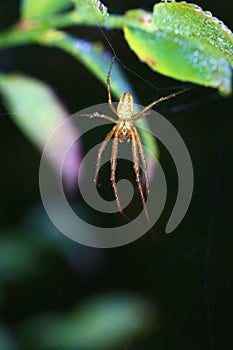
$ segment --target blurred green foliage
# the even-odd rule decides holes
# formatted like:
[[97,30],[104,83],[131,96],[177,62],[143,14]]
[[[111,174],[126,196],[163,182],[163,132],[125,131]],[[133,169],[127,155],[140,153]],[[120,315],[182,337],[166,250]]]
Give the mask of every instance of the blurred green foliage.
[[60,11],[65,9],[71,5],[72,1],[70,0],[55,0],[57,1],[49,0],[41,0],[40,2],[36,2],[32,0],[25,0],[21,1],[21,18],[24,20],[36,20],[45,18],[55,14],[56,13]]
[[[61,350],[65,349],[70,350],[80,349],[84,350],[99,349],[116,349],[122,347],[129,337],[136,338],[141,336],[147,334],[150,329],[155,328],[153,313],[150,304],[145,309],[145,299],[128,294],[120,294],[110,295],[106,294],[84,302],[79,306],[67,313],[59,314],[47,314],[38,318],[28,320],[20,329],[20,333],[25,343],[36,349],[54,349]],[[144,316],[136,322],[138,315]]]
[[[64,349],[71,350],[80,349],[84,350],[107,349],[117,349],[130,339],[137,339],[147,335],[159,325],[159,315],[151,303],[135,293],[123,292],[100,294],[73,306],[71,310],[64,312],[62,310],[54,312],[48,311],[39,313],[20,323],[14,330],[14,335],[9,333],[8,329],[0,328],[0,348],[6,350],[29,349]],[[40,279],[45,272],[51,259],[59,256],[71,266],[77,263],[77,268],[82,270],[90,258],[95,265],[95,259],[90,250],[85,253],[78,244],[74,243],[57,232],[38,207],[28,216],[27,223],[28,228],[34,228],[35,234],[17,229],[10,229],[1,232],[0,241],[0,276],[3,287],[1,291],[1,304],[8,300],[8,295],[4,293],[4,285],[6,289],[16,285],[23,285]],[[40,299],[40,295],[34,295],[35,303]],[[77,262],[70,258],[74,255]],[[41,231],[41,236],[35,233]],[[93,264],[92,273],[95,269]]]

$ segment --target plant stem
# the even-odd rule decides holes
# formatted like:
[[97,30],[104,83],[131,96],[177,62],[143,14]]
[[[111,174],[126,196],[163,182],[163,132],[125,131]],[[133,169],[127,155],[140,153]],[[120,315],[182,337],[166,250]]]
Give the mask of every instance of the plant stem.
[[32,43],[37,42],[38,34],[57,28],[61,28],[79,25],[80,26],[98,26],[109,29],[122,29],[126,25],[129,27],[139,27],[139,23],[134,20],[126,18],[125,16],[119,15],[111,15],[106,17],[101,21],[97,21],[96,19],[86,16],[88,17],[79,16],[76,11],[72,11],[72,12],[54,17],[47,20],[43,18],[43,21],[21,21],[9,29],[0,33],[0,49],[6,49],[13,46],[23,45]]

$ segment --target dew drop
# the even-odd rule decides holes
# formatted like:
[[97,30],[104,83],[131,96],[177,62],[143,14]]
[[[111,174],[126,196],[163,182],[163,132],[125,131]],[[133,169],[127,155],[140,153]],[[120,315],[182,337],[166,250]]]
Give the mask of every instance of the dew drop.
[[205,15],[210,16],[208,17],[212,17],[212,13],[209,11],[204,11]]

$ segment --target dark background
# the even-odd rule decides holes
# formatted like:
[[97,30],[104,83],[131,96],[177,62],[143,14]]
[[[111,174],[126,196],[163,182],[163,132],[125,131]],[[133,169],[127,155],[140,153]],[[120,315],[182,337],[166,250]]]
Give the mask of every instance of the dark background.
[[[20,323],[32,315],[53,310],[65,311],[89,297],[108,292],[127,292],[139,294],[154,305],[159,305],[163,315],[160,327],[147,336],[129,344],[128,349],[149,349],[178,350],[215,349],[232,349],[232,256],[232,171],[230,166],[232,158],[232,99],[219,96],[215,90],[196,87],[185,95],[158,107],[158,111],[168,118],[178,130],[189,149],[195,173],[195,184],[192,202],[185,218],[172,235],[165,235],[164,229],[175,199],[177,187],[176,172],[168,153],[161,146],[161,160],[168,183],[168,197],[165,211],[155,227],[156,243],[151,231],[137,241],[123,247],[107,250],[84,247],[70,241],[64,255],[55,250],[56,239],[67,241],[58,231],[48,247],[38,270],[31,273],[9,273],[0,267],[1,316],[1,323],[14,332]],[[8,116],[3,114],[1,118],[1,208],[0,212],[2,243],[7,236],[25,240],[31,235],[37,235],[38,240],[50,235],[51,229],[42,208],[39,192],[38,173],[40,154],[20,132]],[[0,70],[7,72],[23,72],[48,83],[72,113],[91,105],[107,102],[106,88],[80,64],[68,55],[57,50],[32,45],[10,49],[0,54]],[[122,32],[113,30],[106,33],[120,60],[134,71],[154,84],[156,89],[129,72],[125,71],[143,105],[160,95],[171,92],[173,87],[180,87],[180,83],[152,72],[134,56],[122,38]],[[228,0],[222,1],[198,1],[198,5],[211,12],[230,26],[232,22],[232,14]],[[147,10],[152,10],[153,1],[118,1],[104,1],[110,13],[121,13],[131,8],[141,7]],[[15,22],[18,16],[18,1],[1,1],[0,25],[3,29]],[[96,28],[74,28],[69,31],[74,35],[94,41],[99,40],[109,49],[101,32]]]

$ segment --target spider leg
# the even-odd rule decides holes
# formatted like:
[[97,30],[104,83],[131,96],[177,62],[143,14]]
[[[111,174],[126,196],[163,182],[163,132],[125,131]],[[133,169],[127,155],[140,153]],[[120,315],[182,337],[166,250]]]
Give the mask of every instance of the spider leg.
[[116,123],[116,120],[113,118],[104,114],[100,114],[97,112],[96,112],[92,114],[78,114],[78,116],[91,117],[89,118],[97,117],[101,118],[106,119],[114,123]]
[[107,144],[111,139],[115,131],[116,127],[117,126],[114,126],[107,135],[101,145],[98,151],[97,161],[96,168],[95,176],[94,181],[97,185],[98,182],[98,176],[101,160],[102,154],[105,149]]
[[150,109],[157,104],[163,101],[167,100],[176,96],[180,94],[185,92],[186,91],[191,89],[185,89],[180,91],[179,91],[175,93],[170,94],[164,97],[159,98],[158,100],[154,101],[148,105],[141,111],[137,114],[132,117],[133,122],[134,121],[138,120],[143,117],[145,116],[145,112]]
[[116,168],[117,164],[118,146],[118,140],[119,142],[118,135],[118,129],[117,129],[114,135],[113,142],[112,150],[111,163],[111,180],[114,193],[119,211],[122,216],[128,220],[129,220],[127,216],[124,214],[120,203],[119,196],[116,183]]
[[111,88],[110,77],[113,65],[115,58],[115,56],[114,56],[111,63],[108,73],[107,78],[107,85],[108,97],[108,101],[110,108],[113,112],[113,113],[117,115],[117,112],[115,108],[112,103],[111,90]]
[[142,202],[146,217],[150,227],[152,227],[148,212],[144,195],[140,178],[140,174],[139,159],[138,155],[137,142],[136,140],[137,138],[135,134],[135,130],[133,128],[131,136],[132,140],[132,153],[134,166],[135,176],[136,174],[136,179]]
[[143,148],[141,139],[136,127],[134,126],[133,125],[133,130],[135,137],[139,152],[139,154],[141,158],[143,164],[145,176],[146,190],[146,196],[148,196],[149,190],[149,183],[148,172],[146,159],[144,150]]

